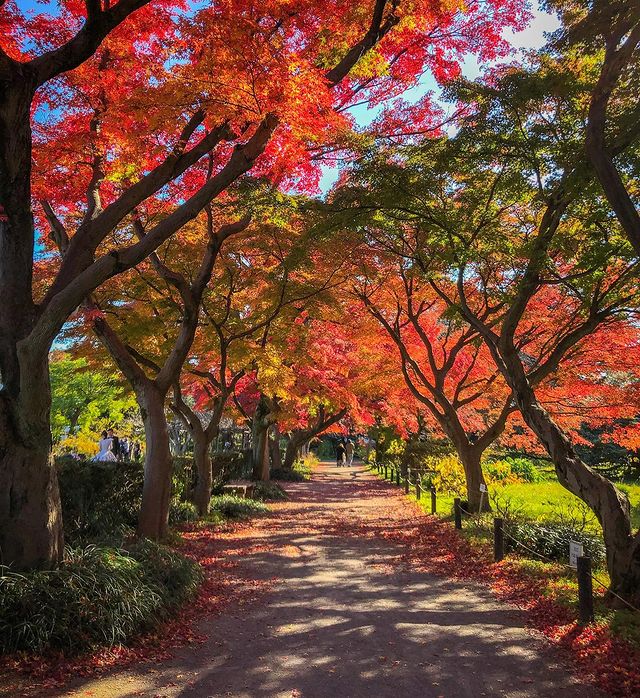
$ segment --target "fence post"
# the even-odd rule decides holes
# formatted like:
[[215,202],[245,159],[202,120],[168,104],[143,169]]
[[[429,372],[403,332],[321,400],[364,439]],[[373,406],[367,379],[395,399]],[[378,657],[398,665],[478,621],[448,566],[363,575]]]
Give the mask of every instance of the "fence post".
[[416,489],[416,499],[419,501],[421,498],[421,487],[420,482],[417,478],[416,481],[415,485]]
[[384,470],[384,479],[386,480],[388,476],[388,467],[385,463]]
[[401,477],[400,471],[398,468],[396,471],[396,483],[399,487],[400,483]]
[[504,523],[502,518],[496,517],[494,520],[494,558],[495,562],[501,562],[504,558]]
[[431,515],[436,514],[437,508],[437,497],[435,487],[431,487]]
[[587,624],[593,622],[594,618],[593,595],[593,591],[591,571],[591,558],[587,556],[582,556],[577,558],[577,572],[579,605],[579,620],[581,624]]
[[410,488],[408,473],[406,474],[404,481],[404,488],[405,494],[408,494],[409,492],[409,486]]
[[455,529],[462,529],[462,521],[461,502],[460,498],[454,498],[454,509]]
[[392,465],[390,468],[390,475],[389,479],[393,484],[394,476],[394,468]]

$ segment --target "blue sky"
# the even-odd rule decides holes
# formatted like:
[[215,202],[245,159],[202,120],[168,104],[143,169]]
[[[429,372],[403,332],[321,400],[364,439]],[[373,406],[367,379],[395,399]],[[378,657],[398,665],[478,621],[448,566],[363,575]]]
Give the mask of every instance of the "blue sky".
[[[559,22],[556,16],[547,13],[538,8],[533,11],[533,19],[525,30],[516,33],[511,30],[505,31],[503,35],[518,53],[542,47],[546,42],[545,33],[551,32],[559,28]],[[438,86],[430,75],[425,75],[419,84],[404,93],[403,98],[409,102],[416,102],[429,91],[439,94],[440,90]],[[359,127],[365,127],[371,123],[380,112],[381,106],[370,110],[365,106],[360,106],[351,110]],[[320,185],[322,192],[327,192],[335,182],[339,173],[339,169],[331,166],[324,167]],[[474,56],[469,56],[463,63],[463,75],[470,79],[476,79],[480,74],[480,68]]]

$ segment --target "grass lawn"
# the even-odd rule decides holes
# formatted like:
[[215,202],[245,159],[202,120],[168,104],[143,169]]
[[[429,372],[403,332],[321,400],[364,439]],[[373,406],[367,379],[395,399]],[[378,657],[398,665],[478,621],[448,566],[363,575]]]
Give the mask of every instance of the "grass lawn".
[[[554,520],[571,510],[583,505],[580,500],[563,487],[556,481],[546,481],[538,483],[523,483],[489,488],[494,510],[508,501],[512,511],[516,511],[526,518],[539,521]],[[618,484],[619,488],[627,493],[630,499],[633,525],[637,529],[640,525],[640,485]],[[437,502],[438,514],[442,516],[451,516],[453,509],[453,495],[438,494]],[[430,511],[430,496],[427,492],[423,497],[421,503],[426,510]],[[589,527],[599,531],[600,527],[595,518]]]

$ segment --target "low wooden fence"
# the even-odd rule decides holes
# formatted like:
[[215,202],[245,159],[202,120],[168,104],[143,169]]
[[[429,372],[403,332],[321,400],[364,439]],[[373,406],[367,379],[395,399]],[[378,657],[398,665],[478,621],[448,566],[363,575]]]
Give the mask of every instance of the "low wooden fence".
[[[638,609],[612,591],[609,587],[593,575],[591,557],[584,555],[576,557],[576,567],[564,565],[576,573],[578,585],[578,597],[579,623],[586,624],[593,622],[594,618],[593,583],[600,585],[610,594],[616,597],[632,610],[640,613]],[[395,466],[373,463],[369,467],[392,484],[403,487],[406,495],[415,494],[416,501],[421,501],[423,496],[430,496],[430,506],[431,514],[437,514],[437,494],[435,489],[423,487],[420,473],[412,473],[409,468],[403,473]],[[516,549],[531,554],[535,557],[554,564],[558,563],[530,548],[511,534],[502,517],[494,517],[493,522],[493,536],[494,562],[501,562],[506,554],[505,541],[509,539]],[[463,516],[471,517],[478,516],[464,509],[460,498],[454,498],[453,519],[455,528],[461,530],[463,526]]]

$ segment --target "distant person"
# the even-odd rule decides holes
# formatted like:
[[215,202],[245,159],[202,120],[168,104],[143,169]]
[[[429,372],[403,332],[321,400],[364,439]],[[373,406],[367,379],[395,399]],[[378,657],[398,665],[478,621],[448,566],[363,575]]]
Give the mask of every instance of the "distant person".
[[115,455],[113,452],[113,439],[109,437],[107,431],[102,431],[101,438],[98,443],[99,447],[99,452],[94,458],[95,461],[108,462],[114,462],[117,460]]
[[336,463],[338,467],[345,465],[346,459],[346,450],[341,440],[336,447]]
[[140,443],[137,441],[133,444],[132,455],[134,461],[137,462],[140,460],[141,456],[141,448]]
[[347,465],[352,467],[355,450],[354,444],[352,440],[348,440],[345,449]]
[[127,437],[123,437],[119,443],[119,456],[120,456],[119,460],[124,461],[130,461],[130,456],[131,444]]
[[116,460],[120,460],[120,443],[119,439],[117,435],[115,435],[114,430],[110,428],[107,433],[112,442],[112,452]]

